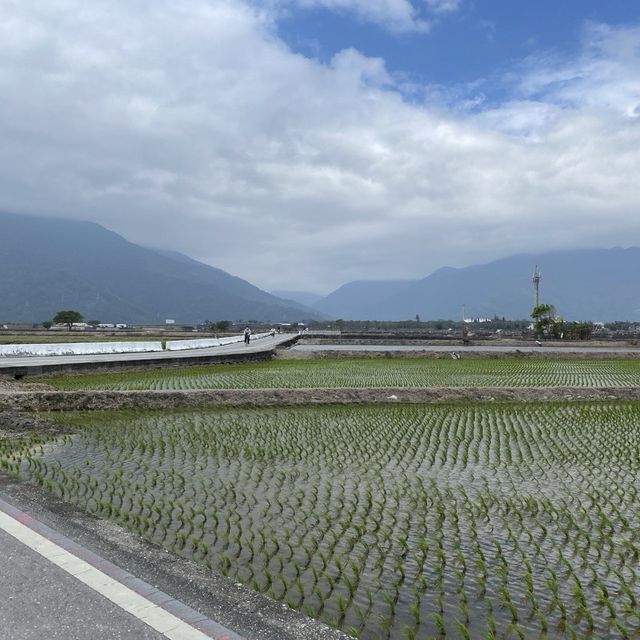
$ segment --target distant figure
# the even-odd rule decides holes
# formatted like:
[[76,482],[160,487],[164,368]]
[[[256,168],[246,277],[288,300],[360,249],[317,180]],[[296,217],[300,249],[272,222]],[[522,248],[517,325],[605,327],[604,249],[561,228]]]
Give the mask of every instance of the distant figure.
[[277,328],[277,333],[280,334],[281,332],[281,328],[279,325]]
[[251,329],[248,327],[246,327],[244,331],[244,341],[246,345],[250,344],[251,333]]

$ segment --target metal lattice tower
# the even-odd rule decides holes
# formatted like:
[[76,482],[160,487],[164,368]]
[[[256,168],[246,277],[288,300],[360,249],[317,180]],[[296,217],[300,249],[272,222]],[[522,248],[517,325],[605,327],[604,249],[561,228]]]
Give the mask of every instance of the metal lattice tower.
[[541,278],[541,274],[538,270],[538,266],[536,264],[532,279],[534,291],[534,308],[539,306],[539,287]]

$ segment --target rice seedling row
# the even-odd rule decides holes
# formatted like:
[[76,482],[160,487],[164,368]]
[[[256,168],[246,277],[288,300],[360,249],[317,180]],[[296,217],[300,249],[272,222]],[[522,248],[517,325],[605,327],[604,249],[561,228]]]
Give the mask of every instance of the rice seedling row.
[[638,638],[640,633],[640,405],[635,403],[336,407],[245,409],[164,414],[140,412],[63,416],[84,426],[77,435],[64,437],[53,446],[40,441],[0,443],[1,466],[98,515],[113,519],[158,544],[360,638],[528,638],[551,637]]
[[103,390],[166,390],[278,388],[399,387],[590,387],[631,387],[640,385],[640,362],[633,361],[535,360],[496,359],[492,360],[448,360],[420,359],[358,360],[345,360],[279,361],[251,364],[203,366],[177,369],[171,368],[129,372],[50,376],[31,380],[47,382],[62,390],[88,389]]

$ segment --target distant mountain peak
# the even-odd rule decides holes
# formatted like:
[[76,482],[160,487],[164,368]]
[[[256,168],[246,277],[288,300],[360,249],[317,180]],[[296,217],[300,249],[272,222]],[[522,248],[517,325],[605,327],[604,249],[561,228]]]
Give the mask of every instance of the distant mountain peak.
[[0,321],[39,322],[50,319],[61,308],[77,309],[87,318],[111,322],[162,324],[168,319],[187,324],[226,319],[238,321],[290,322],[322,317],[319,312],[280,299],[237,277],[176,252],[147,249],[133,243],[95,223],[52,218],[0,213],[0,270],[5,276],[0,281]]

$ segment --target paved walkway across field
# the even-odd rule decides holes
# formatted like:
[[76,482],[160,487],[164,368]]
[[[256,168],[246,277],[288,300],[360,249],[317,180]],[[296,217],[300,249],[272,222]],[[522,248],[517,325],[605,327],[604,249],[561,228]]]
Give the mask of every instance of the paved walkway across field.
[[14,640],[243,640],[240,636],[90,551],[4,501],[0,500],[0,615],[0,638]]
[[254,340],[248,345],[242,342],[219,346],[178,351],[168,351],[141,353],[104,354],[51,356],[25,356],[0,358],[0,373],[7,372],[12,372],[17,369],[23,370],[27,373],[31,370],[72,367],[76,365],[99,365],[117,364],[137,366],[144,365],[157,365],[165,362],[178,363],[182,360],[192,363],[200,359],[204,362],[224,357],[266,353],[271,351],[281,344],[294,340],[298,334],[277,334],[273,337],[267,337]]

